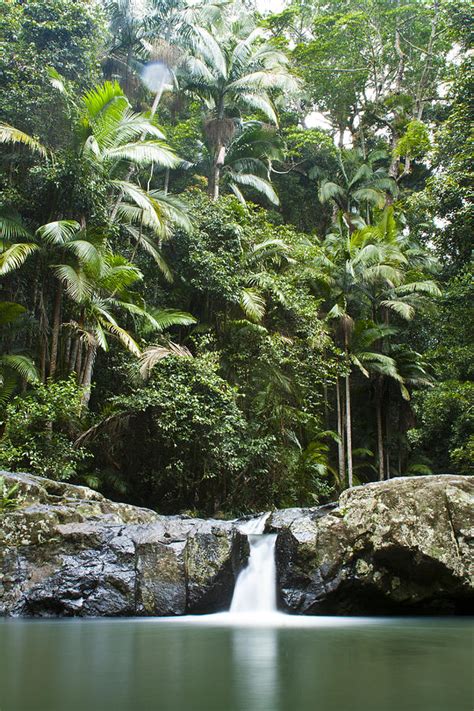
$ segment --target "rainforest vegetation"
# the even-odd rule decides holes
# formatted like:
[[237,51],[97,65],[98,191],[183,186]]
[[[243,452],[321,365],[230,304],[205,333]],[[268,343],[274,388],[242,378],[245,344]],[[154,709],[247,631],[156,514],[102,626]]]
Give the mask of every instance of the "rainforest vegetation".
[[233,514],[273,507],[325,503],[346,487],[396,476],[473,471],[473,316],[471,256],[472,212],[472,19],[470,4],[462,0],[295,0],[284,3],[214,0],[2,0],[0,19],[0,467],[93,486],[113,498],[173,513]]

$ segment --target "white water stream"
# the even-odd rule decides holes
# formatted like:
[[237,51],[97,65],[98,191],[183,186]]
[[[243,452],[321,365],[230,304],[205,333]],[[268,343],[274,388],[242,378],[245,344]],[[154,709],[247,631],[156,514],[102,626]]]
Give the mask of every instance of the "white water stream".
[[247,534],[250,548],[248,564],[240,573],[236,582],[234,593],[230,609],[230,614],[250,614],[273,613],[277,612],[276,601],[276,572],[274,552],[275,548],[276,534],[263,534],[268,513],[259,518],[251,520],[239,526],[240,533]]

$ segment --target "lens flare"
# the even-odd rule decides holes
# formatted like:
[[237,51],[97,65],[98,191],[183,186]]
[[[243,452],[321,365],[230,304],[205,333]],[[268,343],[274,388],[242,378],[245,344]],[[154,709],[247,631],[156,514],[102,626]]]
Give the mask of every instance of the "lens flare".
[[151,62],[144,67],[141,73],[142,80],[148,89],[154,92],[158,91],[171,82],[171,74],[166,65],[162,62]]

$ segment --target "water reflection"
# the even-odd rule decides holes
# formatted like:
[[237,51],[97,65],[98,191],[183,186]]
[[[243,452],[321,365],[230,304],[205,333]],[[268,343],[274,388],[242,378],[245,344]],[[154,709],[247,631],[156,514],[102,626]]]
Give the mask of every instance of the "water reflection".
[[278,683],[279,679],[278,668],[278,629],[270,628],[237,628],[232,630],[232,641],[235,695],[239,700],[241,708],[245,708],[245,703],[255,711],[266,711],[270,709],[276,711],[279,707],[278,701],[279,695]]
[[406,620],[323,618],[304,619],[279,616],[262,618],[258,627],[248,618],[246,626],[237,626],[235,615],[192,620],[138,620],[0,621],[0,708],[5,711],[316,711],[473,711],[472,656],[474,620]]

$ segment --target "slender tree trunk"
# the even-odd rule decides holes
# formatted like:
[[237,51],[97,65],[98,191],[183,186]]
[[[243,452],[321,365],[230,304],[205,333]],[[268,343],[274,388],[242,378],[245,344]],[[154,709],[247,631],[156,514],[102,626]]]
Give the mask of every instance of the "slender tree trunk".
[[343,408],[341,398],[339,376],[336,379],[336,396],[337,418],[338,448],[338,469],[340,481],[340,485],[343,486],[345,481],[345,463],[344,440],[344,429]]
[[61,312],[63,289],[62,284],[58,283],[55,297],[53,313],[53,321],[51,345],[50,367],[49,371],[49,375],[52,379],[56,373],[58,358],[58,350],[61,321]]
[[170,173],[170,169],[168,168],[166,168],[165,173],[164,190],[164,194],[167,195],[169,190]]
[[72,344],[68,366],[69,373],[74,372],[77,359],[78,350],[79,346],[79,338],[75,337]]
[[77,377],[77,382],[80,383],[80,376],[82,368],[83,344],[79,341],[78,345],[77,356],[77,357],[74,370],[75,370]]
[[344,147],[344,139],[345,125],[341,125],[338,127],[339,133],[338,142],[338,146],[341,151]]
[[72,334],[68,333],[64,349],[63,360],[66,369],[70,368],[69,367],[71,349],[72,345],[72,340],[71,335]]
[[402,407],[404,406],[399,403],[398,406],[398,425],[397,429],[398,455],[398,465],[397,470],[398,476],[402,476],[403,462],[403,455],[405,435],[403,428]]
[[[324,416],[325,428],[328,429],[330,428],[329,421],[328,397],[328,392],[327,385],[323,383],[323,387],[324,409]],[[227,310],[225,313],[225,317],[227,318]]]
[[[150,119],[153,119],[156,113],[164,88],[164,80],[162,80],[155,95],[150,112]],[[146,134],[145,132],[141,139],[142,141]]]
[[215,155],[212,166],[211,178],[209,182],[209,195],[213,201],[217,201],[219,197],[220,187],[220,179],[221,169],[224,164],[226,152],[225,146],[219,143],[216,147]]
[[84,389],[82,399],[83,405],[87,407],[90,401],[92,377],[93,369],[96,356],[96,347],[92,345],[88,348],[84,366],[81,384]]
[[49,323],[44,301],[44,291],[40,290],[38,305],[39,314],[38,318],[39,322],[39,339],[40,361],[40,376],[42,382],[46,382],[48,361],[48,341]]
[[378,469],[380,481],[384,480],[384,454],[383,433],[382,410],[380,386],[377,382],[376,389],[376,413],[377,435]]
[[46,382],[46,343],[44,339],[45,338],[41,338],[40,343],[40,374],[41,382]]
[[348,373],[345,377],[346,414],[346,435],[347,457],[347,463],[348,485],[350,489],[353,485],[353,472],[352,449],[352,433],[351,410],[350,383],[350,376]]
[[390,479],[390,406],[391,408],[390,399],[390,386],[388,386],[384,405],[385,415],[384,421],[385,431],[385,475],[386,479]]
[[126,65],[125,87],[125,93],[128,94],[129,92],[130,69],[132,56],[132,47],[129,47],[128,52],[127,50]]

